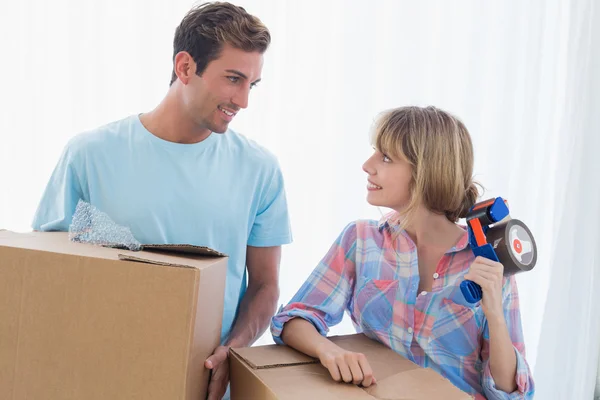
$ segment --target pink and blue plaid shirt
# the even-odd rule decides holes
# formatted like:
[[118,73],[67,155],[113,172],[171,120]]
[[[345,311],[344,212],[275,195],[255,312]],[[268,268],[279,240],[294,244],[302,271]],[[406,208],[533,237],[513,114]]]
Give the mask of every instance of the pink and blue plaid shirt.
[[344,311],[348,312],[357,331],[384,344],[406,358],[421,366],[431,368],[447,378],[457,387],[478,399],[532,399],[534,392],[534,383],[525,356],[517,287],[514,277],[504,279],[503,296],[505,318],[517,358],[516,391],[509,394],[496,389],[489,365],[489,336],[488,325],[480,303],[472,304],[466,302],[459,287],[474,257],[468,245],[468,236],[466,231],[462,239],[442,257],[433,276],[434,280],[432,291],[418,293],[419,275],[416,246],[406,233],[392,234],[387,217],[379,221],[359,221],[349,224],[340,235],[329,251],[287,306],[281,308],[272,321],[271,330],[276,343],[282,344],[280,336],[285,323],[291,319],[301,317],[311,322],[323,336],[327,335],[329,328],[342,320]]

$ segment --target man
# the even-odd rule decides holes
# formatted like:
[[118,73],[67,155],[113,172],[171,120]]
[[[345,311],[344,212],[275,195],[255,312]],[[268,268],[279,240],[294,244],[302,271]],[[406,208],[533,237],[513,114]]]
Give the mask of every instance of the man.
[[278,275],[281,245],[292,242],[283,179],[276,158],[254,142],[228,129],[228,125],[239,111],[247,107],[250,90],[260,81],[264,54],[270,43],[270,33],[260,20],[241,8],[228,3],[208,3],[192,9],[184,18],[175,33],[172,80],[168,92],[160,104],[150,112],[129,117],[76,136],[67,144],[44,193],[33,222],[33,229],[43,231],[68,230],[77,203],[81,198],[109,215],[117,224],[129,227],[137,240],[143,243],[188,243],[209,246],[229,255],[221,345],[205,363],[205,367],[212,370],[209,391],[209,400],[223,398],[229,380],[228,363],[228,347],[250,346],[266,329],[275,310],[279,294]]

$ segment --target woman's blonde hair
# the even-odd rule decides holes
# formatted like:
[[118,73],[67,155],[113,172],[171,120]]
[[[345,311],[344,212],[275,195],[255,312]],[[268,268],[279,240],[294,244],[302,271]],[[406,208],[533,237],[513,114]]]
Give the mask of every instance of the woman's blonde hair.
[[474,160],[472,142],[468,131],[461,121],[449,113],[432,106],[424,107],[401,107],[384,112],[377,120],[373,137],[373,145],[380,151],[393,159],[401,159],[407,161],[412,167],[412,179],[410,185],[410,202],[401,213],[403,217],[402,228],[409,224],[419,204],[423,204],[430,211],[445,215],[450,222],[457,222],[460,218],[464,218],[479,196],[478,185],[472,179]]

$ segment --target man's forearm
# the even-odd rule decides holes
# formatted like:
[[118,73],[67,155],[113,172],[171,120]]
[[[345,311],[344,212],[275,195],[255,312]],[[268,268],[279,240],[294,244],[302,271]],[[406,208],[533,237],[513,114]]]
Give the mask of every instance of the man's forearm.
[[266,331],[275,312],[279,295],[279,289],[277,285],[263,285],[254,287],[250,285],[242,300],[238,314],[232,330],[227,340],[226,345],[230,347],[246,347],[251,345]]

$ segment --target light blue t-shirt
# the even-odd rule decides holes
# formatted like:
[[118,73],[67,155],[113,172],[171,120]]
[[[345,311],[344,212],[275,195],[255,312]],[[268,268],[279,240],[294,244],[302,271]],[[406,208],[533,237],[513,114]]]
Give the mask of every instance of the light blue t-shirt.
[[211,247],[229,256],[222,330],[222,342],[228,336],[247,285],[246,268],[246,246],[260,247],[277,246],[290,243],[292,239],[283,179],[277,160],[271,153],[251,140],[230,130],[223,134],[212,133],[205,141],[194,144],[179,144],[160,139],[145,129],[138,116],[134,115],[76,136],[69,141],[47,185],[32,224],[33,230],[48,231],[68,231],[79,198],[90,203],[119,224],[130,228],[135,238],[142,243],[184,243]]

